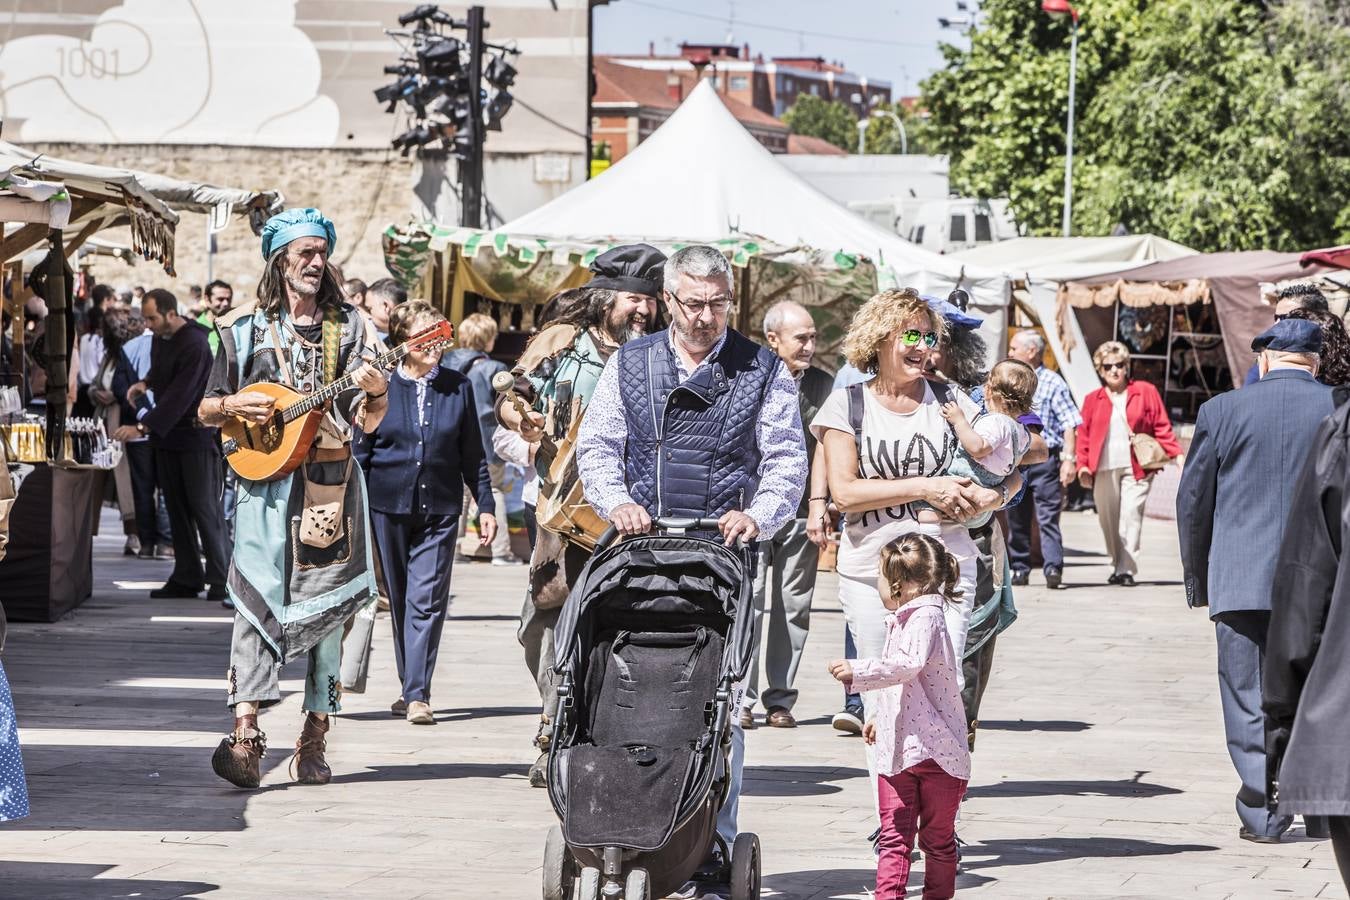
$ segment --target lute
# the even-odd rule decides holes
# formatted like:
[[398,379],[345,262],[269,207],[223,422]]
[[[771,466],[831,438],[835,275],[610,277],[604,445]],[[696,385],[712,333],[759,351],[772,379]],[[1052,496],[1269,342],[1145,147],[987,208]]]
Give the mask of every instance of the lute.
[[[314,441],[327,405],[342,393],[356,386],[354,375],[348,374],[308,394],[303,394],[285,385],[272,382],[261,382],[247,386],[244,390],[264,394],[274,399],[273,412],[265,422],[258,423],[231,416],[220,426],[223,452],[228,463],[240,477],[253,481],[272,481],[288,475],[304,461]],[[453,329],[449,322],[442,321],[420,332],[398,346],[375,357],[370,363],[377,368],[387,369],[415,350],[435,350],[448,348],[453,341]]]

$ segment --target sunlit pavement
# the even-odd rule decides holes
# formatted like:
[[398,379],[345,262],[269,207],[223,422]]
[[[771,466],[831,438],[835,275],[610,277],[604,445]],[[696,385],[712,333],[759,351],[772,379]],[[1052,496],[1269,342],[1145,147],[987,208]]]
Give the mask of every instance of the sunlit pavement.
[[[4,659],[19,709],[34,815],[0,827],[0,898],[225,897],[538,898],[544,835],[554,817],[545,792],[528,786],[537,699],[514,636],[525,571],[460,564],[432,697],[440,724],[420,728],[388,715],[397,692],[388,619],[379,619],[369,692],[344,697],[345,711],[328,737],[333,784],[308,788],[292,784],[286,767],[300,724],[300,666],[283,674],[284,702],[261,717],[271,745],[262,789],[238,792],[210,773],[209,752],[231,723],[223,703],[230,614],[204,600],[150,601],[144,586],[164,579],[170,563],[124,559],[115,523],[108,518],[96,548],[96,597],[55,626],[12,623]],[[1001,639],[959,832],[966,845],[959,893],[996,898],[1344,898],[1328,843],[1305,838],[1300,824],[1278,847],[1240,842],[1233,805],[1237,782],[1227,757],[1217,697],[1213,630],[1205,614],[1185,608],[1172,522],[1148,521],[1140,587],[1108,588],[1094,516],[1066,513],[1067,590],[1047,592],[1038,574],[1018,596],[1021,618]],[[831,576],[822,575],[802,675],[797,730],[759,728],[748,735],[748,769],[740,822],[764,841],[765,898],[865,898],[875,869],[867,836],[875,825],[861,741],[832,732],[827,722],[842,698],[823,666],[842,653],[843,623]]]

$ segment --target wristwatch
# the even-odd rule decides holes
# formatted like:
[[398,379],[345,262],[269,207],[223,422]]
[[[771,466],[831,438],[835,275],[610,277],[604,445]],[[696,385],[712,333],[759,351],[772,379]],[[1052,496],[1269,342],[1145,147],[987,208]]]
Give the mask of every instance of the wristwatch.
[[145,425],[141,420],[135,423],[135,427],[141,435],[146,435],[148,431],[147,427]]

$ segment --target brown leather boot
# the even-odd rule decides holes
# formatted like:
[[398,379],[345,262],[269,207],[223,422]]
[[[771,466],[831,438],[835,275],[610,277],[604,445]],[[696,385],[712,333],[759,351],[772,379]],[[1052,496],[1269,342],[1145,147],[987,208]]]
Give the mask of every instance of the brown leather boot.
[[296,747],[296,752],[292,760],[296,780],[301,784],[323,785],[330,782],[332,775],[331,770],[325,760],[326,741],[325,735],[329,729],[329,721],[325,718],[321,719],[314,712],[308,712]]
[[260,786],[260,760],[266,753],[266,735],[257,728],[257,715],[236,716],[234,732],[224,738],[212,756],[212,770],[220,777],[241,788],[251,789]]

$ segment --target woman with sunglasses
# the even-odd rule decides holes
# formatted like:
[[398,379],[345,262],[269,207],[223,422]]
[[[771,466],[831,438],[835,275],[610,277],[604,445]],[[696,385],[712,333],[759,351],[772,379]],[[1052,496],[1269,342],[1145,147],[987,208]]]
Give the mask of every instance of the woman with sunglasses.
[[1131,444],[1132,434],[1151,434],[1173,460],[1183,455],[1175,436],[1160,393],[1151,383],[1129,379],[1130,353],[1125,344],[1113,340],[1100,346],[1093,354],[1094,366],[1105,385],[1085,397],[1082,410],[1082,423],[1077,430],[1076,459],[1079,483],[1093,492],[1100,525],[1114,568],[1108,584],[1134,587],[1138,566],[1144,511],[1153,473],[1145,472],[1135,457]]
[[[842,349],[849,363],[860,371],[876,375],[868,382],[832,393],[810,425],[823,450],[830,494],[845,518],[837,565],[841,605],[860,657],[880,656],[885,641],[887,612],[880,599],[877,584],[882,547],[903,535],[920,531],[915,501],[926,501],[944,515],[939,537],[959,562],[961,599],[946,610],[947,628],[957,659],[964,647],[975,596],[977,547],[962,521],[998,507],[1021,485],[1016,473],[998,489],[945,475],[959,444],[942,415],[942,401],[957,402],[968,417],[976,417],[980,410],[960,389],[929,381],[924,374],[947,325],[914,290],[884,291],[863,305],[854,318]],[[869,768],[875,765],[869,748]]]

